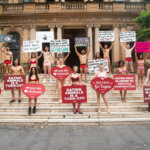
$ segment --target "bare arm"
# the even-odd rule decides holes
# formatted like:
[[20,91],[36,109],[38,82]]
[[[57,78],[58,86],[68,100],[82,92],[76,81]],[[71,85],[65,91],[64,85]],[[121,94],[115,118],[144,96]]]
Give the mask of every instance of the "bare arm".
[[110,50],[111,50],[114,44],[115,43],[112,43],[109,49]]
[[21,65],[21,74],[25,75],[23,74],[25,74],[24,71],[23,67]]
[[75,45],[74,44],[75,51],[78,56],[80,56],[80,54],[77,49]]
[[87,56],[89,55],[91,49],[92,48],[88,47]]
[[50,51],[50,54],[53,60],[57,62],[57,60]]
[[102,50],[103,52],[104,50],[104,49],[99,41],[98,40],[99,46]]
[[36,58],[39,59],[40,59],[43,54],[43,52],[41,52],[41,54]]
[[135,52],[135,57],[137,63],[138,61],[138,59],[136,51]]
[[144,59],[144,61],[149,57],[150,53],[150,52],[149,52]]
[[79,73],[79,83],[81,86],[81,75]]
[[69,51],[65,58],[64,57],[63,62],[65,62],[69,56],[71,52]]
[[94,78],[96,78],[98,73],[97,71],[94,76]]
[[13,62],[13,53],[11,53],[11,65]]
[[120,44],[124,51],[125,49],[126,51],[126,46],[125,48],[121,42]]
[[147,74],[147,76],[145,84],[147,85],[148,80],[149,82],[150,73],[150,69],[148,69]]
[[132,52],[135,47],[135,42],[133,46],[133,47],[131,48]]

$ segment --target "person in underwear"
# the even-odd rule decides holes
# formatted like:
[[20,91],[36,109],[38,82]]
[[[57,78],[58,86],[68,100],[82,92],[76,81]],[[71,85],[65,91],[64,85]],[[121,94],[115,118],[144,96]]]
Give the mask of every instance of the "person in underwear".
[[[127,75],[128,74],[128,70],[127,70],[125,66],[124,68],[124,63],[121,59],[121,61],[119,61],[118,65],[119,67],[117,69],[117,74],[120,75]],[[121,89],[120,91],[121,101],[124,102],[126,102],[126,95],[127,91],[125,89],[124,91],[124,95]]]
[[82,76],[84,71],[85,77],[85,82],[87,82],[87,62],[88,56],[90,52],[90,47],[88,47],[87,54],[84,49],[82,51],[81,49],[81,54],[79,53],[76,46],[74,44],[75,51],[77,55],[79,58],[80,62],[80,66],[81,80],[82,82]]
[[[15,60],[14,58],[13,67],[12,65],[10,73],[13,75],[23,75],[24,74],[24,70],[22,66],[20,66],[20,63],[17,57]],[[10,102],[10,104],[15,102],[15,93],[14,88],[12,91],[11,89],[12,99]],[[19,95],[19,98],[18,103],[21,103],[21,87],[18,91]]]
[[[81,76],[78,72],[78,67],[77,66],[73,66],[72,73],[69,77],[69,83],[72,83],[73,86],[80,85],[81,85]],[[73,103],[73,112],[75,115],[78,111],[79,114],[83,114],[82,113],[80,110],[81,103],[78,103],[77,109],[76,107],[76,103]]]
[[108,49],[108,45],[106,44],[104,44],[104,49],[102,46],[100,42],[99,41],[99,46],[102,50],[104,57],[104,59],[108,60],[109,73],[110,72],[111,73],[110,59],[110,55],[109,57],[110,51],[111,51],[114,44],[113,42],[109,48]]
[[[29,76],[28,82],[32,84],[39,84],[39,77],[37,72],[37,68],[36,67],[32,67],[30,71]],[[34,100],[33,114],[35,114],[36,113],[37,99],[36,97]],[[29,98],[28,105],[29,103],[29,108],[28,115],[31,115],[31,100],[33,99]]]
[[12,65],[13,57],[13,53],[11,52],[9,47],[5,45],[7,44],[5,43],[3,43],[1,49],[4,54],[4,76],[6,74],[10,74],[11,67]]
[[135,43],[134,45],[131,49],[129,44],[125,45],[127,46],[125,48],[121,42],[121,46],[125,52],[125,62],[126,70],[128,68],[128,64],[130,64],[130,68],[132,73],[134,73],[133,65],[132,52],[135,47]]
[[[95,73],[94,78],[107,78],[108,75],[107,74],[104,70],[104,68],[103,64],[100,64],[99,69],[99,71]],[[101,94],[102,97],[104,102],[107,107],[107,113],[110,113],[109,106],[109,104],[106,98],[106,94]],[[100,102],[100,92],[99,94],[96,90],[97,99],[98,111],[98,113],[101,113]]]
[[138,65],[137,71],[138,79],[138,87],[142,87],[141,88],[143,87],[143,83],[144,71],[144,65],[145,61],[149,56],[150,53],[149,52],[145,58],[143,58],[143,54],[141,52],[138,59],[138,57],[136,51],[135,54],[136,61]]

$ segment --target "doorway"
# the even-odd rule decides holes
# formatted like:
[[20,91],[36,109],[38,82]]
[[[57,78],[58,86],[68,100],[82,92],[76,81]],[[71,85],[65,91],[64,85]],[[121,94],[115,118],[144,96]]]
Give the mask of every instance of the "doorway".
[[[63,39],[70,39],[70,50],[71,52],[68,58],[65,63],[66,65],[72,68],[72,67],[76,65],[77,66],[79,67],[80,63],[79,59],[74,49],[75,41],[75,37],[86,37],[86,30],[84,29],[64,29],[63,34]],[[80,53],[82,49],[85,49],[85,47],[79,47],[77,48],[79,52]]]

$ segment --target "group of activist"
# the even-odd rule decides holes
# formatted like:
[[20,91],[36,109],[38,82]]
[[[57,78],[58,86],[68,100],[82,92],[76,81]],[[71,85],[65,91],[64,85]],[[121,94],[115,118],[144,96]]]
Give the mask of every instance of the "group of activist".
[[[51,50],[51,47],[47,46],[44,47],[39,56],[37,56],[37,52],[32,52],[31,57],[27,58],[30,60],[30,65],[28,81],[26,82],[25,72],[22,66],[20,65],[19,58],[13,59],[13,54],[10,50],[6,43],[2,43],[1,50],[4,54],[4,89],[11,90],[12,98],[10,104],[15,103],[15,90],[18,90],[19,96],[18,103],[21,103],[21,91],[27,96],[29,97],[29,107],[28,114],[36,113],[37,97],[44,93],[45,87],[40,83],[40,79],[38,73],[37,64],[38,60],[43,56],[44,61],[43,62],[44,78],[42,82],[43,84],[47,84],[46,80],[47,72],[49,77],[49,81],[51,84],[52,80],[51,75],[56,78],[56,83],[58,91],[58,102],[68,103],[72,103],[73,107],[73,113],[76,114],[77,113],[82,114],[82,111],[80,109],[81,103],[87,102],[87,93],[86,84],[88,81],[87,77],[88,69],[88,57],[90,53],[90,47],[88,44],[86,49],[83,48],[79,53],[78,47],[81,46],[79,41],[79,45],[75,44],[74,49],[78,57],[80,62],[80,66],[73,66],[72,69],[64,64],[71,52],[67,50],[67,54],[64,58],[62,53],[57,53],[57,57],[54,56]],[[107,43],[103,44],[98,40],[99,46],[103,54],[103,58],[101,58],[100,52],[97,52],[93,61],[91,64],[94,62],[98,62],[100,64],[94,68],[94,73],[92,81],[90,81],[93,88],[96,92],[97,98],[98,113],[101,113],[100,100],[100,94],[107,108],[107,113],[110,113],[109,105],[108,101],[106,97],[106,93],[113,88],[116,90],[120,91],[121,101],[126,103],[126,98],[127,90],[136,90],[136,85],[135,72],[133,68],[133,63],[132,52],[135,47],[135,43],[132,48],[128,42],[126,45],[120,42],[121,47],[125,52],[125,63],[121,59],[118,63],[118,66],[115,74],[112,80],[111,75],[110,50],[111,51],[114,44],[112,41],[110,48]],[[144,72],[145,68],[144,67],[145,60],[150,56],[148,51],[146,57],[143,57],[143,53],[137,54],[135,50],[135,55],[136,61],[138,65],[137,69],[138,81],[138,86],[143,89],[143,84]],[[150,69],[147,70],[147,76],[145,84],[147,87],[150,86]],[[145,101],[149,102],[150,98],[147,92],[149,90],[144,87],[146,90],[144,94],[145,98]],[[51,68],[51,61],[56,62],[56,66]],[[34,100],[34,106],[32,111],[31,107],[31,101]],[[129,74],[128,65],[130,65],[131,74]],[[82,46],[87,44],[85,38]],[[66,85],[65,82],[68,76],[68,82]],[[84,73],[85,78],[83,81],[83,74]],[[106,60],[106,64],[102,63]],[[53,45],[55,42],[53,39]]]

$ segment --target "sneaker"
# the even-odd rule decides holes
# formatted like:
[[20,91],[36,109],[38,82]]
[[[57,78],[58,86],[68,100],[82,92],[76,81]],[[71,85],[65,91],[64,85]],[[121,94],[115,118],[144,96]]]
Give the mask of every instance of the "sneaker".
[[18,100],[18,103],[21,103],[21,100]]
[[46,83],[46,79],[44,79],[42,83]]
[[16,101],[12,99],[9,103],[11,104],[15,102]]

